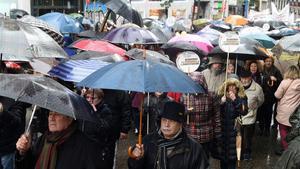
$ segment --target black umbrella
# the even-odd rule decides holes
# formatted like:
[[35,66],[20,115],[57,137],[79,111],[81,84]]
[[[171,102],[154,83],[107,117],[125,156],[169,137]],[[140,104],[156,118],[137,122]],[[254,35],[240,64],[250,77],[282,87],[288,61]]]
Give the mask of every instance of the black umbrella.
[[143,59],[149,60],[155,62],[159,62],[168,64],[173,65],[175,65],[169,58],[157,52],[149,50],[146,50],[134,48],[128,51],[127,51],[125,55],[133,59],[145,60]]
[[81,32],[80,32],[77,36],[81,38],[92,38],[101,39],[108,33],[106,32],[98,32],[90,30],[85,31]]
[[[229,54],[231,59],[245,60],[249,60],[253,59],[255,60],[259,59],[263,59],[267,57],[269,55],[267,51],[258,41],[245,38],[241,37],[240,40],[240,44],[237,50]],[[217,55],[225,58],[227,57],[227,53],[221,50],[222,49],[218,46],[214,48],[210,54],[209,52],[209,56],[215,56]]]
[[170,32],[165,31],[167,30],[156,28],[148,28],[148,30],[149,30],[160,39],[163,43],[167,43],[172,37],[172,33]]
[[255,26],[263,27],[266,23],[267,24],[270,26],[269,30],[271,30],[283,28],[288,26],[283,22],[281,21],[277,21],[273,20],[275,21],[257,20],[259,21],[256,21],[252,24]]
[[100,2],[106,5],[109,10],[109,11],[108,11],[102,26],[101,31],[103,31],[104,25],[106,22],[110,13],[110,11],[114,11],[113,12],[121,16],[130,22],[131,22],[141,27],[143,26],[143,21],[141,16],[138,11],[134,10],[131,5],[127,1],[123,0],[100,0]]
[[49,35],[61,46],[63,46],[64,40],[64,39],[63,35],[52,26],[50,25],[46,22],[42,20],[37,18],[30,15],[26,15],[20,19],[19,20],[25,23],[27,23],[31,25],[39,28],[45,32]]
[[208,54],[207,53],[201,50],[192,44],[188,42],[179,41],[177,42],[170,42],[165,44],[161,46],[161,48],[166,54],[170,56],[171,60],[175,62],[178,53],[186,51],[190,51],[194,52],[200,56],[204,56]]
[[4,18],[0,18],[0,51],[3,55],[1,60],[9,60],[28,61],[29,59],[42,57],[53,58],[66,58],[67,54],[64,51],[58,44],[58,43],[47,34],[40,29],[32,26],[23,22],[16,20]]
[[72,60],[100,60],[106,62],[114,63],[115,62],[125,61],[127,60],[123,57],[117,54],[105,53],[93,51],[84,51],[71,57]]
[[26,74],[0,74],[0,89],[0,95],[14,99],[18,101],[24,102],[38,106],[76,119],[80,119],[92,121],[96,121],[93,117],[94,112],[92,108],[88,102],[82,97],[73,92],[53,79],[41,76],[37,76]]

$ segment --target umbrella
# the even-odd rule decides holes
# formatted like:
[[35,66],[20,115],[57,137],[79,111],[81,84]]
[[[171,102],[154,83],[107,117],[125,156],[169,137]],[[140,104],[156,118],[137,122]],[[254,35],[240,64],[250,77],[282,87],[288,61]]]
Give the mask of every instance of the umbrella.
[[149,30],[161,40],[161,42],[165,43],[169,41],[172,37],[172,33],[169,31],[165,29],[153,28],[148,28],[148,30]]
[[118,55],[119,54],[111,54],[102,52],[90,51],[84,51],[71,57],[72,60],[89,60],[87,59],[94,60],[100,60],[106,62],[112,63],[116,62],[125,61],[128,59],[126,57]]
[[143,26],[143,21],[141,16],[138,11],[134,10],[131,5],[131,4],[124,0],[100,0],[100,2],[106,5],[106,7],[115,13],[121,16],[130,22],[131,22],[141,27]]
[[32,68],[35,72],[38,72],[44,75],[48,75],[48,73],[51,69],[53,65],[53,61],[52,64],[48,62],[52,62],[51,61],[47,61],[39,59],[32,59],[29,63]]
[[248,20],[245,18],[239,15],[231,15],[225,18],[225,23],[227,23],[231,24],[235,26],[242,26],[248,24]]
[[84,17],[82,14],[78,13],[70,13],[72,14],[67,14],[74,19],[79,19]]
[[63,62],[52,68],[48,73],[50,76],[57,77],[65,81],[78,82],[79,82],[92,73],[101,68],[109,64],[109,63],[101,61],[102,60],[68,60],[70,61]]
[[[245,60],[249,60],[253,59],[255,60],[259,59],[263,59],[269,56],[269,54],[267,50],[257,41],[246,38],[241,37],[240,40],[240,44],[238,48],[238,49],[231,53],[230,54],[230,58],[232,59]],[[227,53],[221,50],[222,49],[218,46],[216,47],[215,47],[209,55],[211,56],[218,55],[222,57],[227,57]]]
[[62,33],[76,33],[76,34],[82,31],[83,29],[82,25],[79,22],[68,15],[56,12],[51,12],[53,13],[48,13],[43,15],[38,18],[42,20],[43,20],[54,27],[55,27],[56,30]]
[[137,59],[142,60],[144,59],[149,60],[155,62],[159,62],[168,64],[173,65],[175,64],[165,56],[157,52],[149,50],[146,50],[134,48],[128,51],[127,51],[125,55],[133,59]]
[[83,50],[90,51],[95,51],[108,53],[112,54],[116,54],[123,55],[125,54],[125,50],[112,44],[108,42],[99,40],[85,39],[80,39],[70,45],[70,47],[71,47]]
[[3,54],[2,59],[3,60],[27,61],[31,58],[46,57],[51,58],[49,57],[56,58],[66,58],[67,56],[61,47],[48,35],[40,29],[36,27],[30,25],[17,20],[8,19],[0,18],[0,53]]
[[104,40],[106,40],[112,43],[121,44],[155,44],[162,43],[160,39],[151,32],[148,30],[142,28],[128,27],[119,27],[121,28],[116,28],[109,32],[103,39]]
[[261,29],[264,25],[268,25],[270,26],[269,30],[279,29],[280,28],[287,27],[287,26],[284,22],[275,20],[256,20],[258,21],[254,21],[253,25],[256,26],[261,27]]
[[80,32],[77,36],[81,38],[92,38],[101,39],[108,33],[106,32],[98,32],[90,30],[88,30]]
[[191,43],[189,42],[184,42],[178,41],[180,42],[170,42],[165,44],[161,46],[161,48],[166,54],[170,56],[172,61],[175,61],[178,53],[186,51],[190,51],[194,52],[200,56],[206,56],[208,53],[198,48]]
[[210,25],[208,26],[211,28],[223,33],[229,31],[233,30],[232,29],[232,26],[229,24],[222,21],[212,21]]
[[257,40],[259,42],[266,48],[271,48],[275,46],[276,41],[272,38],[265,34],[261,32],[247,32],[243,31],[243,33],[238,34],[242,37],[248,38],[253,40]]
[[174,37],[168,41],[168,43],[171,42],[177,42],[181,41],[180,42],[184,41],[185,42],[189,42],[200,49],[201,50],[202,50],[207,53],[208,53],[213,49],[213,45],[211,44],[209,40],[202,38],[200,36],[193,34],[182,34],[184,35],[179,35]]
[[299,59],[300,55],[300,44],[299,40],[300,36],[300,33],[297,34],[292,36],[288,36],[281,39],[278,43],[272,50],[272,52],[281,60],[286,61],[293,60],[291,61],[296,61]]
[[5,15],[1,13],[0,14],[0,18],[3,17],[5,17]]
[[84,86],[94,88],[115,89],[132,91],[143,92],[169,92],[169,91],[185,93],[203,93],[204,89],[200,86],[195,83],[192,79],[182,72],[175,67],[167,64],[149,61],[150,60],[130,60],[132,61],[120,62],[114,63],[104,67],[96,71],[86,78],[81,81],[77,86]]
[[48,24],[48,23],[44,21],[34,17],[30,15],[26,15],[20,19],[19,20],[25,23],[27,23],[31,25],[39,28],[45,32],[49,35],[61,46],[62,46],[64,42],[64,38],[63,35],[52,26]]
[[145,27],[150,28],[156,28],[160,29],[165,27],[165,24],[162,22],[158,20],[156,20],[152,18],[143,18],[143,23]]
[[45,77],[26,74],[0,74],[0,89],[0,95],[14,99],[18,101],[25,102],[31,104],[60,113],[67,116],[84,120],[95,121],[93,115],[93,111],[89,103],[82,97],[78,95],[54,80],[50,78]]
[[27,11],[20,9],[11,9],[10,12],[10,18],[13,19],[21,18],[26,15],[30,15],[29,14]]

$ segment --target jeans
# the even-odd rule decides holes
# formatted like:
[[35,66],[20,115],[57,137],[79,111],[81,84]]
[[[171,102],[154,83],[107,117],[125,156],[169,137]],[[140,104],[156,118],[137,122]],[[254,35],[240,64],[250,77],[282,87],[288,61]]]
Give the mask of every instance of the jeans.
[[241,131],[242,139],[242,152],[243,154],[247,154],[251,155],[252,147],[252,140],[254,135],[255,125],[256,124],[251,124],[249,125],[242,125]]
[[1,161],[0,165],[0,169],[14,169],[15,167],[14,168],[15,160],[15,153],[9,153],[11,154],[6,154],[4,155],[0,154]]

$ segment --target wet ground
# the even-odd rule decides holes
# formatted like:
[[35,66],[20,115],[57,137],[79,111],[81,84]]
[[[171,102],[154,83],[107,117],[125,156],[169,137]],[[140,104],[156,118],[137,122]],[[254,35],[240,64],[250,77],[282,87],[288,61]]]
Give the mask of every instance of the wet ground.
[[[250,161],[241,161],[241,165],[240,168],[243,169],[272,169],[273,167],[276,163],[279,157],[279,156],[275,155],[275,150],[279,147],[276,140],[277,135],[277,131],[272,129],[271,136],[267,137],[265,136],[258,136],[256,133],[253,142],[253,149],[252,160]],[[137,139],[137,138],[131,131],[127,140],[123,140],[119,141],[118,148],[118,152],[116,164],[116,169],[127,169],[127,150],[129,146],[135,144]],[[218,160],[210,159],[211,169],[220,169]]]

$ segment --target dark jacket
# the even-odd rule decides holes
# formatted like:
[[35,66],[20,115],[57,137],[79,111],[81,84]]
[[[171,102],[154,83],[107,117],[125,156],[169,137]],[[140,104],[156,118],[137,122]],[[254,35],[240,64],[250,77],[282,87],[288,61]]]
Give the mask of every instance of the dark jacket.
[[274,168],[275,169],[299,169],[300,167],[300,121],[300,107],[298,107],[298,108],[291,116],[289,120],[292,126],[292,128],[290,132],[287,136],[286,139],[288,143],[288,147],[283,153],[277,162],[277,163]]
[[[64,143],[58,147],[58,152],[56,164],[56,169],[95,169],[100,168],[97,163],[98,161],[94,148],[93,143],[88,139],[77,129]],[[33,146],[29,152],[27,152],[25,156],[21,156],[17,153],[16,160],[16,169],[33,169],[40,154],[42,150],[45,137],[41,136],[37,143]]]
[[261,86],[262,86],[263,80],[262,82],[262,77],[263,77],[262,73],[258,72],[255,73],[251,75],[253,80]]
[[8,98],[0,97],[0,102],[3,104],[4,112],[0,113],[0,155],[11,153],[15,151],[15,145],[20,135],[24,132],[25,126],[26,107],[28,107],[28,105],[20,102],[16,102],[13,100]]
[[[169,156],[167,160],[168,167],[166,168],[173,169],[208,169],[208,161],[205,154],[203,149],[202,149],[201,145],[194,140],[188,137],[184,131],[181,135],[183,138],[182,142],[177,145],[173,150]],[[128,165],[129,169],[154,169],[154,167],[157,162],[158,148],[157,141],[162,137],[157,131],[148,135],[143,138],[144,149],[145,153],[143,158],[139,160],[128,159]]]
[[[274,94],[276,91],[279,85],[283,79],[281,74],[279,70],[274,66],[272,66],[272,67],[268,69],[264,68],[263,72],[262,73],[263,76],[261,88],[262,86],[265,98],[264,104],[272,104],[276,102],[276,98],[275,98]],[[273,83],[273,86],[270,86],[270,76],[274,76],[277,80],[277,81]],[[269,81],[269,85],[268,83]]]
[[113,131],[115,139],[118,139],[120,135],[120,132],[126,133],[130,130],[131,118],[131,104],[130,97],[128,93],[124,91],[116,90],[105,89],[103,90],[104,94],[104,101],[112,111],[113,121],[117,121],[117,125],[115,126]]

